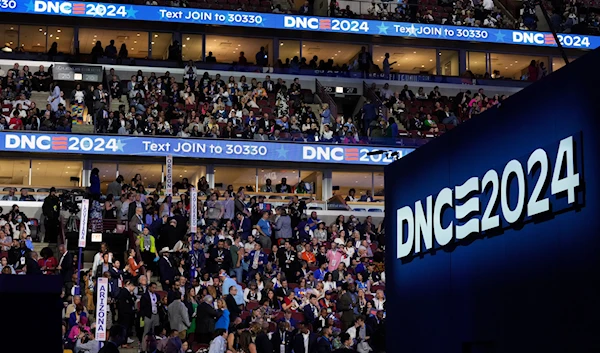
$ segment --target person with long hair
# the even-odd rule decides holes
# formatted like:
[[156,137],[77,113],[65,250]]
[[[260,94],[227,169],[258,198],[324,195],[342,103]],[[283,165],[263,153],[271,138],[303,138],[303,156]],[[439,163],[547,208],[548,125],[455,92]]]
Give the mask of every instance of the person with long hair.
[[250,331],[246,330],[240,334],[240,348],[239,352],[242,353],[257,353],[257,351],[255,343],[254,344],[252,338],[252,334]]
[[101,194],[100,190],[100,186],[99,169],[97,168],[93,168],[90,174],[90,192],[93,198],[93,199],[98,200]]
[[222,313],[215,324],[215,329],[223,329],[228,331],[229,330],[230,322],[230,313],[227,306],[226,301],[221,298],[217,300],[217,306],[218,310]]
[[187,332],[194,333],[196,328],[196,312],[198,305],[196,298],[196,291],[194,287],[189,287],[186,291],[184,302],[188,310],[188,315],[190,319],[190,325]]

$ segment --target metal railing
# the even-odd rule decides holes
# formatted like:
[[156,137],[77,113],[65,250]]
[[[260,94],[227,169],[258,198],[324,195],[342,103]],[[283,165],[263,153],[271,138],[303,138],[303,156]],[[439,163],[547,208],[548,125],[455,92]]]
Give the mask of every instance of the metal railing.
[[364,81],[363,82],[363,95],[374,104],[377,106],[378,115],[383,116],[386,120],[388,117],[388,108],[384,105],[382,101],[375,91],[374,92],[368,84]]
[[316,92],[317,94],[320,98],[323,103],[328,103],[331,114],[332,120],[333,122],[338,116],[338,109],[336,104],[334,100],[325,90],[323,85],[316,79],[315,78],[316,88]]

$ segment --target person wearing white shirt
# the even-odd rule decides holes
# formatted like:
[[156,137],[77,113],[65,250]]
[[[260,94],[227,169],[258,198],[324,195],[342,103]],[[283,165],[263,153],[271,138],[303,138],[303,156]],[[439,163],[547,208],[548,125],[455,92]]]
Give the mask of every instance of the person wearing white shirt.
[[226,339],[227,335],[227,331],[223,329],[216,329],[215,331],[216,337],[212,340],[210,344],[209,353],[226,353],[227,343]]
[[[100,250],[99,252],[95,254],[93,262],[92,270],[92,274],[95,275],[98,267],[102,264],[103,260],[103,254],[108,251],[107,243],[103,242],[101,244]],[[109,252],[109,258],[108,262],[112,264],[112,260],[113,258],[112,253]]]

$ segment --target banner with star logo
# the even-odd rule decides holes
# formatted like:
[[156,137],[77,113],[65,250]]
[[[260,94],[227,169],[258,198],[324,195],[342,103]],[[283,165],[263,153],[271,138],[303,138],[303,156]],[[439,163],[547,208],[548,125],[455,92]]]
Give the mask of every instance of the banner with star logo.
[[403,148],[332,144],[324,144],[283,141],[276,142],[260,141],[169,138],[150,136],[121,136],[10,132],[0,133],[0,151],[35,153],[96,155],[111,155],[161,157],[171,156],[188,158],[219,159],[289,162],[309,162],[366,165],[385,165],[412,152],[414,148]]
[[[275,29],[330,32],[382,36],[447,40],[537,46],[557,46],[556,41],[552,33],[516,30],[438,25],[355,19],[318,17],[216,10],[159,6],[111,4],[88,2],[53,1],[45,0],[0,0],[0,12],[100,18],[185,23],[247,27],[261,27]],[[557,38],[565,48],[595,49],[600,46],[600,36],[595,36],[560,33]]]

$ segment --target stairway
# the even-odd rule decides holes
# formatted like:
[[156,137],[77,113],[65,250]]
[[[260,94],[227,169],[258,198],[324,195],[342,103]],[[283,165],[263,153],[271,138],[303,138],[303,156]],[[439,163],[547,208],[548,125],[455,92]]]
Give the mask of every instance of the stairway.
[[110,111],[117,111],[119,110],[119,106],[124,105],[125,105],[125,111],[129,111],[129,107],[127,97],[126,95],[123,95],[120,102],[118,99],[112,99],[111,102],[110,107]]
[[34,102],[39,110],[44,110],[46,106],[48,97],[50,95],[49,91],[41,92],[37,92],[35,91],[31,93],[30,101]]

